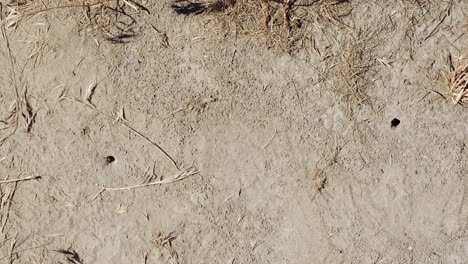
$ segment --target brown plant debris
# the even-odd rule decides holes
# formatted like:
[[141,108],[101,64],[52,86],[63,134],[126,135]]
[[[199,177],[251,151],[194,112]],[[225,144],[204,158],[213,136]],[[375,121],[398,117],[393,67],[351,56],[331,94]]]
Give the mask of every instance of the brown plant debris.
[[[179,263],[178,259],[178,255],[176,251],[173,247],[172,245],[172,241],[176,239],[172,232],[166,235],[160,232],[156,234],[155,233],[154,237],[151,242],[159,249],[163,252],[161,254],[169,254],[169,257],[173,263]],[[164,253],[165,250],[166,253]]]
[[289,52],[296,50],[301,46],[301,42],[308,37],[313,34],[314,30],[321,31],[330,28],[347,28],[346,24],[341,19],[350,14],[352,9],[347,0],[230,0],[198,1],[175,0],[171,6],[176,13],[182,15],[193,15],[212,14],[214,18],[223,28],[232,29],[238,34],[239,33],[255,38],[263,39],[269,47],[277,48]]
[[156,179],[156,175],[145,175],[145,179],[142,183],[130,186],[122,187],[106,187],[102,189],[101,190],[94,198],[93,200],[97,198],[99,195],[106,191],[119,191],[135,189],[140,188],[157,185],[172,183],[180,181],[185,179],[191,176],[195,175],[199,173],[194,167],[190,167],[178,173],[164,179],[158,180]]
[[468,62],[461,65],[454,70],[452,75],[449,81],[449,89],[452,96],[453,103],[461,105],[464,107],[468,107]]

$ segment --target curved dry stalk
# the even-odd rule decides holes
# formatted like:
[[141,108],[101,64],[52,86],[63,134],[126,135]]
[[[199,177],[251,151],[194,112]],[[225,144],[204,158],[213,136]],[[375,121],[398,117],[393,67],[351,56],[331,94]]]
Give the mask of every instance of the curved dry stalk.
[[198,174],[199,172],[196,168],[192,167],[190,167],[170,177],[166,178],[162,180],[158,180],[147,182],[145,182],[138,184],[130,186],[120,187],[106,187],[102,189],[99,192],[93,199],[94,200],[100,195],[106,191],[121,191],[134,189],[151,186],[163,184],[165,184],[177,182],[185,179],[191,176]]
[[122,125],[137,135],[141,137],[150,143],[161,151],[171,162],[178,170],[179,168],[175,160],[158,144],[128,124],[127,119],[126,121],[123,107],[119,114],[115,118],[110,115],[105,113],[100,110],[91,102],[91,98],[95,90],[96,84],[92,84],[85,93],[83,100],[76,98],[69,97],[65,95],[60,98],[65,99],[76,102],[81,103],[105,117],[118,123]]

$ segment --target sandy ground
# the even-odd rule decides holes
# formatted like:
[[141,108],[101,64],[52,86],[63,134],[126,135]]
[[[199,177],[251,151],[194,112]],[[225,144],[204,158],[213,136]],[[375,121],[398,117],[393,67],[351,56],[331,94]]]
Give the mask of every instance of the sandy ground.
[[[116,43],[109,41],[87,20],[85,8],[62,8],[39,13],[5,29],[0,41],[0,115],[8,122],[1,123],[0,170],[2,180],[37,176],[41,179],[1,184],[1,214],[0,263],[375,263],[468,263],[468,149],[468,110],[453,103],[446,89],[451,66],[466,62],[458,59],[468,52],[468,2],[464,0],[444,1],[352,1],[343,4],[352,11],[341,19],[347,26],[336,31],[315,25],[316,34],[298,50],[288,53],[269,45],[262,36],[237,34],[220,26],[215,15],[178,15],[167,0],[139,2],[147,9],[125,7],[137,22],[126,30],[135,34]],[[29,12],[59,5],[56,1],[34,1],[23,8]],[[104,188],[129,186],[161,180],[165,183],[134,189],[100,191]],[[192,167],[199,172],[171,183],[171,176]],[[176,162],[176,166],[156,145],[160,146]],[[392,128],[391,121],[396,118],[401,122]],[[107,156],[115,157],[115,161],[108,163]],[[86,95],[90,86],[95,93]]]

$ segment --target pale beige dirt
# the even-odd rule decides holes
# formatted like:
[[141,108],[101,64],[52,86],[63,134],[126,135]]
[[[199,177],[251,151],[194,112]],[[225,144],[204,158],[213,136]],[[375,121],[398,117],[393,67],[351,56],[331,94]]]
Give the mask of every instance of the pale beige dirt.
[[[468,2],[463,0],[443,1],[350,1],[353,11],[344,21],[373,47],[365,51],[372,62],[371,70],[357,82],[368,97],[362,102],[346,97],[349,89],[335,71],[343,61],[333,60],[346,50],[349,29],[333,35],[314,35],[320,55],[309,45],[290,55],[264,45],[262,40],[224,32],[210,15],[190,16],[177,15],[170,7],[171,0],[143,2],[149,13],[127,9],[138,21],[136,37],[123,44],[110,43],[89,28],[82,8],[69,8],[41,13],[21,22],[16,29],[6,29],[15,63],[9,63],[4,37],[0,37],[0,114],[3,119],[15,98],[14,86],[23,94],[25,89],[32,109],[37,115],[29,133],[25,129],[24,119],[19,117],[19,129],[0,146],[0,173],[2,178],[17,178],[21,169],[43,178],[18,184],[0,243],[0,263],[76,263],[55,250],[69,248],[79,254],[82,263],[434,263],[468,263],[468,151],[468,109],[453,105],[447,94],[448,56],[455,60],[468,52]],[[93,200],[102,187],[119,187],[142,183],[146,169],[166,178],[178,171],[158,149],[125,127],[81,104],[63,98],[81,97],[94,81],[97,85],[92,101],[98,110],[115,117],[123,106],[129,124],[165,149],[178,163],[181,169],[193,166],[199,170],[199,174],[175,183],[124,191],[105,192]],[[173,235],[172,248],[179,258],[172,257],[170,248],[159,247],[150,241],[160,232]],[[169,46],[164,48],[161,37],[149,24],[167,34]],[[394,117],[402,121],[396,129],[389,125]],[[1,184],[3,193],[13,188],[13,184]],[[111,155],[117,160],[106,165],[105,157]],[[2,222],[8,210],[2,203]],[[45,5],[56,6],[55,1],[45,1]],[[429,89],[442,93],[446,100]],[[9,130],[0,130],[3,138]],[[323,70],[332,67],[328,74]]]

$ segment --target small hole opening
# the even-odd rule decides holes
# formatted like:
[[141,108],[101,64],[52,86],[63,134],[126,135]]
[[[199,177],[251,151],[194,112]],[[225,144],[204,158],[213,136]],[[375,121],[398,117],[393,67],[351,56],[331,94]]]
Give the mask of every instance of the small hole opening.
[[106,158],[106,162],[109,164],[115,161],[115,157],[113,156],[107,156]]
[[399,119],[395,118],[391,121],[391,126],[392,128],[396,128],[401,122]]

